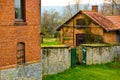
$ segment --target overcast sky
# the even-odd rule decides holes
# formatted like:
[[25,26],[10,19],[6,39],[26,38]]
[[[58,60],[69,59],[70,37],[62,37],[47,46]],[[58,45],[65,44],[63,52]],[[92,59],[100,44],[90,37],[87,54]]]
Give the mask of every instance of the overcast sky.
[[[42,6],[64,6],[68,4],[68,1],[71,3],[69,4],[74,4],[74,1],[76,0],[45,0],[41,0],[42,4],[41,2]],[[91,4],[96,5],[104,2],[102,1],[104,0],[82,0],[82,3],[88,3],[90,1]]]

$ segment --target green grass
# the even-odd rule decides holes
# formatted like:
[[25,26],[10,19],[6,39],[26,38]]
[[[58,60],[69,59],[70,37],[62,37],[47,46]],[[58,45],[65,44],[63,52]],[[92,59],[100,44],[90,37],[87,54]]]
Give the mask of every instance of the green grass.
[[66,70],[66,71],[55,75],[51,75],[45,76],[44,75],[43,80],[120,80],[120,63],[113,62],[111,63],[98,65],[84,66],[78,66],[74,68],[72,68],[68,70]]
[[44,38],[43,41],[42,45],[41,43],[42,46],[46,45],[50,46],[48,45],[59,45],[60,44],[59,40],[58,40],[55,38]]
[[42,42],[41,47],[69,47],[67,45],[61,44],[60,43],[59,39],[55,38],[44,38],[43,40],[43,44]]

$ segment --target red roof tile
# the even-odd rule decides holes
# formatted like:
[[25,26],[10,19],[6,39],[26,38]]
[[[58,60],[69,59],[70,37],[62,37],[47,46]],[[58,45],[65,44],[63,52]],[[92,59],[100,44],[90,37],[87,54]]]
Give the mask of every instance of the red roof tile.
[[60,30],[61,27],[69,21],[76,16],[77,16],[77,14],[81,13],[81,12],[88,17],[98,24],[107,31],[118,30],[120,29],[120,25],[119,27],[120,23],[120,16],[106,16],[108,17],[101,15],[103,14],[97,13],[99,12],[87,11],[80,11],[72,17],[63,24],[60,26],[59,26],[57,30]]
[[114,30],[118,30],[119,29],[120,31],[120,16],[107,16],[107,17],[114,25],[114,27],[113,25],[111,29]]
[[88,17],[94,21],[106,30],[108,31],[113,29],[111,28],[114,26],[116,26],[111,22],[113,21],[111,21],[108,19],[106,19],[108,18],[99,13],[90,11],[83,11],[84,14],[88,16]]

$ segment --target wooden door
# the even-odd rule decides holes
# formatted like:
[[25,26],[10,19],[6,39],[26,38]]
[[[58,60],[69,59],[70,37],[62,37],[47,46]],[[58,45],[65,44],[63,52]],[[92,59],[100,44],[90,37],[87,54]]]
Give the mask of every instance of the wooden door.
[[76,46],[79,46],[81,44],[85,44],[86,43],[85,34],[76,34]]

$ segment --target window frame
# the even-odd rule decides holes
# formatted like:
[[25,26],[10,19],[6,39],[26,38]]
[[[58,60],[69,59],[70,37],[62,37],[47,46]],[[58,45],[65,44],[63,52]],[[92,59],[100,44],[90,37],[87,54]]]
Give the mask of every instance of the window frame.
[[85,22],[83,18],[78,18],[80,19],[76,19],[76,22],[77,28],[84,28],[86,26]]
[[26,5],[25,0],[20,0],[19,6],[20,4],[20,9],[21,13],[19,14],[21,14],[21,18],[16,18],[16,5],[15,7],[16,3],[15,0],[14,1],[15,6],[14,4],[15,14],[15,22],[17,23],[22,22],[26,22],[26,14],[25,3]]

